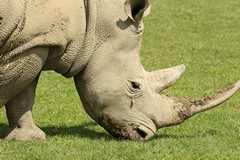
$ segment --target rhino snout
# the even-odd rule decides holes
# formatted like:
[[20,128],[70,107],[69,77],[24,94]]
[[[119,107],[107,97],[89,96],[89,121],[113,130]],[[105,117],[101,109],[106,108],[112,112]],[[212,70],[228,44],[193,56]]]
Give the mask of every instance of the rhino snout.
[[135,123],[128,122],[125,120],[117,120],[114,118],[107,115],[102,115],[104,116],[101,116],[99,123],[107,132],[116,138],[122,139],[126,139],[140,141],[148,140],[154,137],[156,132],[156,130],[155,126],[153,127],[152,128],[146,125]]

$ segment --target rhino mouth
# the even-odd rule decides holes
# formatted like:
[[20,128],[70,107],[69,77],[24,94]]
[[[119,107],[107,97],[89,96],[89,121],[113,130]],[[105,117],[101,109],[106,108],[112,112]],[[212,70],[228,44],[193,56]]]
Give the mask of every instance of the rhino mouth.
[[101,117],[100,125],[110,134],[116,138],[119,139],[124,139],[140,141],[145,141],[150,139],[154,137],[155,136],[155,132],[150,128],[144,125],[134,124],[130,124],[127,122],[123,120],[117,120],[111,117],[105,115]]

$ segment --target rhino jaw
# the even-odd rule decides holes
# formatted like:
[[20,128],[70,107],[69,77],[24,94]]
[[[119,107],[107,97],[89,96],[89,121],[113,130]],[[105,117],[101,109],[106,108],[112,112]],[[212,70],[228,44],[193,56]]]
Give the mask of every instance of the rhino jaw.
[[150,128],[149,126],[141,124],[136,124],[122,120],[117,120],[114,118],[110,116],[106,115],[102,115],[99,120],[99,124],[110,134],[116,138],[123,139],[133,140],[138,141],[143,141],[148,140],[154,137],[156,132],[156,128],[155,125],[150,125],[155,127]]

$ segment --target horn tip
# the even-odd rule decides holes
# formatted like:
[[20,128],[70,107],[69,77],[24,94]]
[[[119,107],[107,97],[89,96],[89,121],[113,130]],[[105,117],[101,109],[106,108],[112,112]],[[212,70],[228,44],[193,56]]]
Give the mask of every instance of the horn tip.
[[184,64],[179,64],[181,65],[176,66],[176,69],[181,73],[185,71],[186,67]]
[[240,79],[235,85],[238,89],[239,91],[240,89]]

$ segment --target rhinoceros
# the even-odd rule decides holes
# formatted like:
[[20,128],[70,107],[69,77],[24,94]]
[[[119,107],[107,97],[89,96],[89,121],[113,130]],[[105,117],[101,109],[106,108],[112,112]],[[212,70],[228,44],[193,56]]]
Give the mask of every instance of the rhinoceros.
[[45,133],[34,124],[32,117],[32,108],[34,101],[36,88],[41,71],[48,70],[53,70],[66,77],[73,77],[75,85],[85,110],[94,120],[114,137],[133,140],[148,140],[154,137],[158,129],[165,127],[179,124],[196,114],[214,107],[231,97],[240,87],[240,81],[224,91],[218,93],[214,96],[201,99],[193,99],[182,97],[171,97],[171,96],[159,93],[174,84],[178,80],[185,69],[184,65],[149,72],[144,70],[140,62],[140,50],[143,27],[142,19],[150,13],[151,7],[149,0],[70,0],[66,1],[50,0],[0,0],[0,107],[5,106],[10,129],[6,130],[6,139],[23,140],[45,139]]

